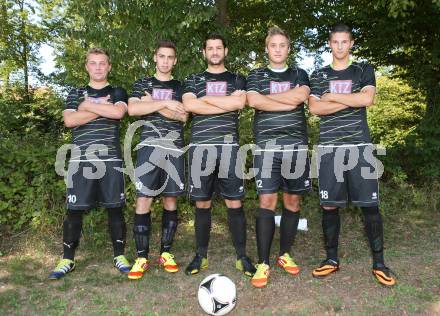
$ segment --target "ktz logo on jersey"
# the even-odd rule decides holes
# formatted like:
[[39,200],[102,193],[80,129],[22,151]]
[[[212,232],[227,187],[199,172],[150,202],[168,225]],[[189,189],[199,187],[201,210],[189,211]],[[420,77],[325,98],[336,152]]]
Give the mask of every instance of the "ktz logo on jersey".
[[172,94],[173,90],[171,89],[161,89],[153,88],[152,92],[152,96],[153,100],[172,100]]
[[352,92],[352,80],[331,80],[330,83],[330,93],[349,94]]
[[227,82],[223,81],[215,81],[213,82],[207,82],[206,91],[206,95],[209,96],[226,96],[227,92]]
[[288,91],[289,90],[290,90],[291,83],[288,81],[284,82],[280,82],[270,81],[270,94],[276,94]]

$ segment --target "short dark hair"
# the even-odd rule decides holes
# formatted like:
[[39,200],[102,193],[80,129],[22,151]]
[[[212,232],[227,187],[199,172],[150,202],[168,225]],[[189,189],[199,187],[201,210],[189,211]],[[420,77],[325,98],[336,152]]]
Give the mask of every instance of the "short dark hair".
[[155,55],[159,49],[162,48],[169,48],[173,49],[176,54],[177,50],[176,45],[173,41],[169,40],[159,40],[156,46],[155,51]]
[[227,46],[226,41],[224,37],[220,34],[216,33],[211,33],[206,36],[206,37],[203,44],[203,49],[206,49],[207,41],[210,40],[221,40],[224,47],[225,49]]
[[352,29],[348,26],[345,24],[344,24],[340,23],[342,24],[337,24],[331,27],[328,38],[330,41],[334,33],[347,33],[350,35],[350,39],[353,40],[353,36]]

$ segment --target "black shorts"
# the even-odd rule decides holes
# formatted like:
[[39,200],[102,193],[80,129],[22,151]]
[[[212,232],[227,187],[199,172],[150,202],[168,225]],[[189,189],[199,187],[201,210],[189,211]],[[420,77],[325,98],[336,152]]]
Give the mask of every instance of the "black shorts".
[[183,151],[171,150],[155,146],[143,146],[137,152],[137,161],[135,173],[135,184],[138,197],[153,197],[161,195],[164,196],[177,196],[185,194],[185,159]]
[[319,166],[318,174],[320,203],[323,206],[329,206],[344,207],[349,200],[353,205],[361,207],[376,206],[379,204],[379,191],[377,167],[375,159],[372,150],[372,145],[363,145],[359,146],[333,147],[317,146],[317,166]]
[[222,198],[230,200],[241,200],[244,196],[244,162],[238,154],[239,145],[197,145],[190,147],[188,163],[189,165],[189,193],[192,200],[197,201],[206,201],[211,200],[217,183],[219,191]]
[[124,189],[125,185],[123,173],[115,168],[122,168],[122,161],[100,161],[94,162],[83,161],[79,162],[69,162],[68,170],[67,191],[66,203],[68,209],[75,210],[88,210],[99,206],[107,208],[113,208],[125,206],[125,196]]
[[256,183],[256,187],[258,194],[269,194],[278,192],[279,189],[286,193],[295,194],[303,194],[311,190],[310,167],[307,148],[298,150],[274,151],[257,150],[254,154],[253,163],[256,173],[255,177]]

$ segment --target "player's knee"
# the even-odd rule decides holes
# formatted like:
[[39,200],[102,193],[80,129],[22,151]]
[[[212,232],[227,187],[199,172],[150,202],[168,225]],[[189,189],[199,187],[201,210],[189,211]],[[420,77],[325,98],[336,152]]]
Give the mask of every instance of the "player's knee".
[[338,207],[332,206],[321,206],[321,208],[323,212],[328,211],[338,211],[339,209]]
[[242,204],[241,200],[229,200],[225,199],[225,203],[228,209],[229,208],[239,208],[243,205]]
[[163,197],[163,203],[164,209],[169,210],[176,210],[177,208],[177,201],[176,197]]
[[207,209],[211,207],[211,200],[207,200],[209,201],[196,201],[196,207],[199,208],[203,209]]
[[82,219],[85,212],[84,210],[67,210],[66,217],[63,224],[63,242],[70,244],[75,247],[77,246],[79,241],[82,228]]
[[152,202],[152,198],[148,197],[138,197],[136,203],[136,213],[139,214],[145,214],[150,212],[150,207]]
[[284,194],[283,198],[284,206],[284,207],[290,211],[295,212],[299,211],[300,207],[301,196],[300,195],[292,194]]
[[276,193],[274,194],[260,194],[259,198],[260,208],[274,210],[276,207],[277,199],[277,195]]
[[113,222],[120,221],[124,221],[123,207],[119,207],[117,208],[107,208],[108,217],[109,221],[115,221]]
[[66,213],[65,222],[76,223],[82,223],[82,218],[86,211],[84,210],[74,210],[68,209]]

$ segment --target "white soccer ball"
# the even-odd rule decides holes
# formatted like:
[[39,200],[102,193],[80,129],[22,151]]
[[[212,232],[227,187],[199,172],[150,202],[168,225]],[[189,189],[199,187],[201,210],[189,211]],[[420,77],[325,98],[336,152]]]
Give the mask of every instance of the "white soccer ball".
[[225,315],[231,311],[232,311],[236,304],[236,288],[234,283],[226,276],[219,274],[212,274],[207,277],[200,283],[198,291],[198,300],[201,307],[205,312],[211,315]]

